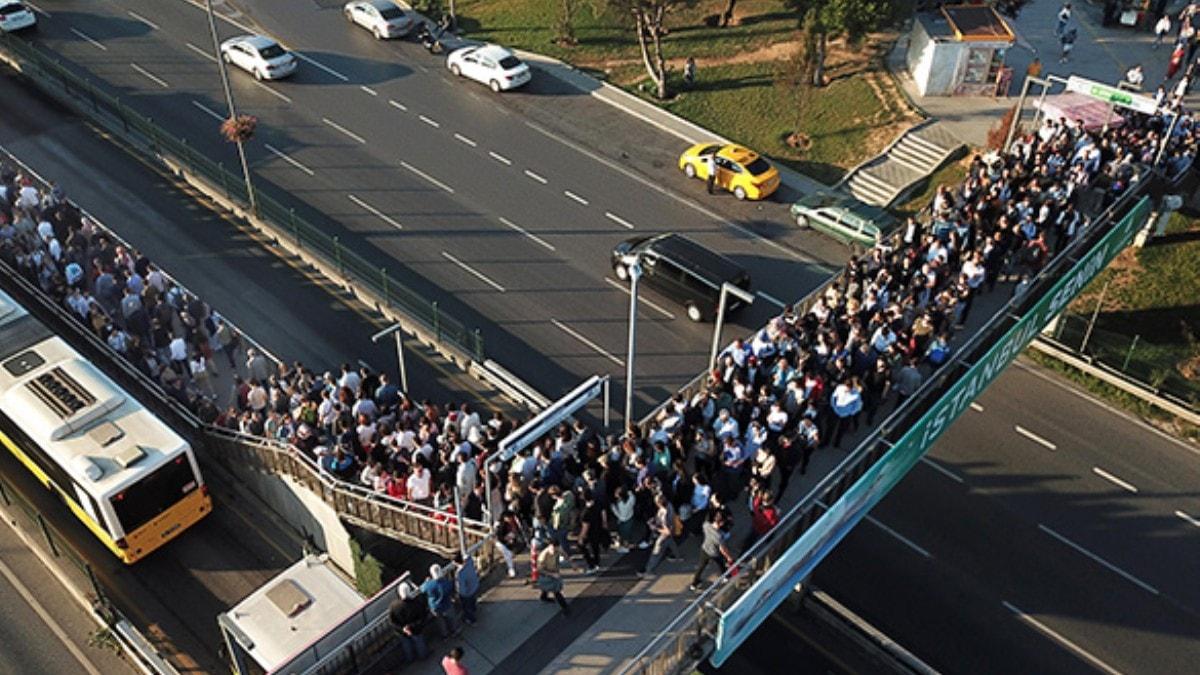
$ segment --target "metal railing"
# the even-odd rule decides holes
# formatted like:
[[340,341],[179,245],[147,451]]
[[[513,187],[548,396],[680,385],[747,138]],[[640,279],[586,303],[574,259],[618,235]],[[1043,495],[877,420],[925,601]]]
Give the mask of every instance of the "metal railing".
[[[953,357],[926,379],[906,403],[894,411],[842,461],[782,517],[779,524],[740,556],[734,565],[657,634],[621,671],[622,675],[665,675],[687,671],[705,657],[713,645],[721,615],[786,551],[869,469],[891,448],[892,435],[899,436],[923,416],[976,360],[987,352],[1015,321],[1023,309],[1031,304],[1067,269],[1086,253],[1123,211],[1147,190],[1152,174],[1145,168],[1120,197],[1107,207],[1062,251],[1050,261],[1037,276],[1030,291],[1012,298],[954,353]],[[822,287],[822,291],[839,278],[840,274]]]
[[[202,179],[224,193],[225,198],[250,210],[245,185],[241,176],[231,172],[221,163],[212,160],[180,138],[173,135],[85,77],[74,72],[33,44],[13,35],[0,32],[0,50],[11,65],[46,92],[72,102],[78,111],[123,134],[125,138],[157,159],[170,158],[187,172]],[[470,330],[459,320],[443,311],[436,300],[429,300],[389,273],[386,267],[378,266],[342,244],[337,236],[331,236],[276,199],[269,189],[256,187],[257,217],[270,223],[277,231],[290,234],[290,243],[323,260],[329,269],[335,269],[346,283],[355,289],[365,289],[382,300],[387,307],[395,309],[425,327],[437,342],[448,345],[478,362],[485,361],[483,338],[478,329]]]

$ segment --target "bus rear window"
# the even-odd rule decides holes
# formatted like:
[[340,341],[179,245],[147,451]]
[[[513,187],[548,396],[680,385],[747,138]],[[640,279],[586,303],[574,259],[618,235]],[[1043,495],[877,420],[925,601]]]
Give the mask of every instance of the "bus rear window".
[[186,455],[180,455],[167,464],[159,468],[149,475],[111,498],[111,502],[121,527],[126,534],[131,533],[175,504],[199,486]]

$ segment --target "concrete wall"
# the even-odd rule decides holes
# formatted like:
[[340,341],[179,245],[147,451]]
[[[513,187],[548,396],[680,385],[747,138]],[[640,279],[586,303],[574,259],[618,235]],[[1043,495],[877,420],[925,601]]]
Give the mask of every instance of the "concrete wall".
[[284,520],[295,528],[310,535],[317,546],[329,554],[331,560],[353,579],[354,573],[354,561],[350,546],[350,535],[331,506],[322,501],[319,496],[287,477],[267,474],[256,471],[239,471],[237,476],[248,484],[251,490]]
[[917,21],[913,25],[906,57],[907,65],[919,93],[923,96],[937,96],[952,95],[967,56],[968,44],[952,41],[935,39],[928,33],[921,22]]
[[926,95],[926,84],[932,60],[932,54],[935,44],[920,21],[914,21],[910,36],[906,59],[906,65],[921,95]]

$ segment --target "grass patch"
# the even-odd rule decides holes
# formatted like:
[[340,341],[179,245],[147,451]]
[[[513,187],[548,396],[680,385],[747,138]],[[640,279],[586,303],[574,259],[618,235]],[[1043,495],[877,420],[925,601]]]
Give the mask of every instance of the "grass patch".
[[943,166],[925,180],[918,191],[903,203],[894,206],[891,210],[901,217],[914,216],[931,203],[938,187],[942,185],[958,186],[964,181],[967,175],[973,153],[969,152],[959,160],[951,162]]
[[[793,89],[786,85],[784,76],[799,33],[795,12],[788,11],[782,0],[742,0],[737,7],[737,25],[722,29],[709,22],[725,5],[720,2],[701,3],[670,15],[664,49],[674,78],[680,78],[683,60],[690,56],[698,61],[697,85],[662,105],[675,114],[757,150],[786,165],[827,183],[834,183],[849,169],[876,154],[916,118],[882,67],[882,57],[893,36],[882,36],[854,49],[832,46],[828,61],[830,85],[813,91],[801,119],[796,120]],[[466,36],[546,54],[602,75],[611,82],[645,96],[640,86],[646,79],[634,35],[623,25],[624,17],[611,16],[599,3],[580,3],[574,23],[577,45],[565,47],[556,43],[554,27],[561,6],[557,0],[465,0],[457,7]],[[789,147],[784,139],[797,128],[812,138],[812,146],[803,152]]]

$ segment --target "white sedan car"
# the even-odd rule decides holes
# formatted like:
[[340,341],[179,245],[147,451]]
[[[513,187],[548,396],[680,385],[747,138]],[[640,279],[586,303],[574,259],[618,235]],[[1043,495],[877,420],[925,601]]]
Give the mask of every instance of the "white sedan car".
[[447,66],[454,75],[466,77],[487,85],[495,92],[513,89],[530,81],[531,75],[529,66],[520,60],[509,50],[494,44],[461,48],[450,53],[447,58]]
[[29,28],[36,26],[36,17],[33,11],[27,6],[19,2],[12,2],[4,0],[0,0],[0,31],[8,33]]
[[243,35],[223,41],[220,48],[222,56],[226,63],[231,63],[254,75],[259,80],[267,79],[272,80],[288,76],[295,72],[298,64],[297,58],[272,39],[261,35]]
[[376,39],[402,37],[411,31],[415,22],[398,6],[391,0],[355,0],[344,5],[344,14],[351,23],[356,24],[371,32]]

